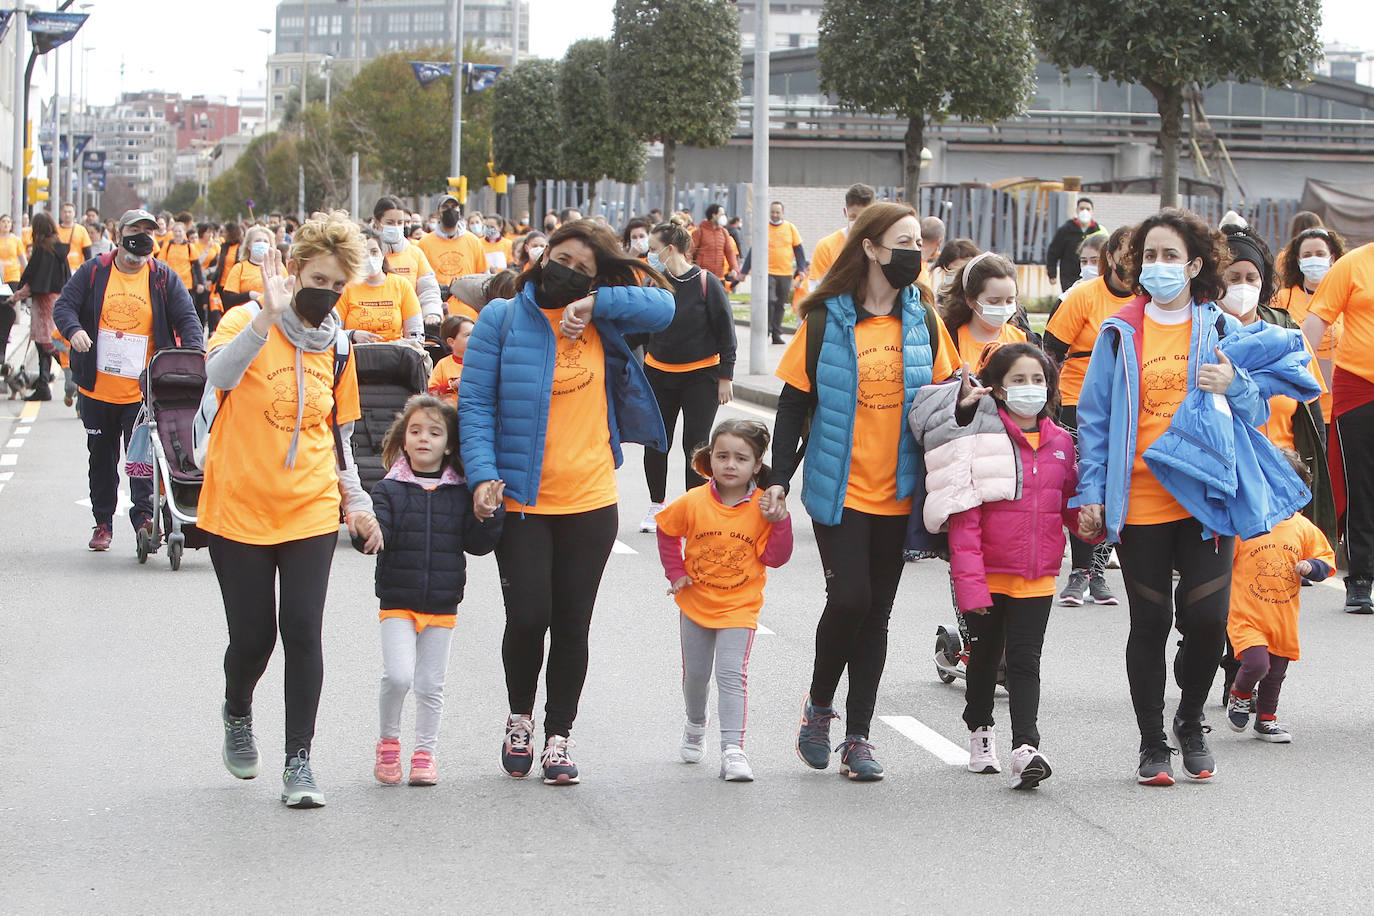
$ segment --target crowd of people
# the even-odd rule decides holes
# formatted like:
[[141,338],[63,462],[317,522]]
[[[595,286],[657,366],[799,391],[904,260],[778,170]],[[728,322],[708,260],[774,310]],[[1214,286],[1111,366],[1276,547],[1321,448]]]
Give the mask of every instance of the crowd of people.
[[[889,617],[908,560],[943,557],[968,638],[965,709],[972,773],[1001,773],[992,703],[999,679],[1010,692],[1011,786],[1032,789],[1053,772],[1038,730],[1041,651],[1052,605],[1118,604],[1103,571],[1119,559],[1130,617],[1125,661],[1140,737],[1138,782],[1171,786],[1175,754],[1192,780],[1218,774],[1203,708],[1221,670],[1227,724],[1271,743],[1293,740],[1277,718],[1280,688],[1298,645],[1301,586],[1333,575],[1338,545],[1347,564],[1346,611],[1374,614],[1374,368],[1374,245],[1355,249],[1304,213],[1279,256],[1234,213],[1215,229],[1187,211],[1165,209],[1132,226],[1100,228],[1085,197],[1049,247],[1046,270],[1064,289],[1042,332],[1030,322],[1013,261],[857,183],[843,196],[843,224],[807,252],[781,201],[768,207],[769,339],[779,344],[788,307],[797,323],[775,372],[783,384],[773,426],[715,416],[732,399],[736,341],[729,292],[754,266],[721,203],[701,214],[651,212],[618,228],[569,208],[531,222],[467,211],[449,196],[428,217],[385,195],[361,225],[339,212],[221,224],[134,209],[103,225],[97,213],[36,214],[20,235],[0,216],[0,261],[17,300],[27,300],[41,366],[29,399],[51,400],[52,360],[61,358],[87,438],[94,551],[111,547],[119,465],[144,398],[139,383],[153,353],[173,347],[202,350],[214,404],[197,513],[221,590],[226,621],[223,763],[239,779],[260,774],[253,695],[280,634],[286,662],[283,803],[306,808],[325,804],[310,757],[323,671],[320,629],[340,522],[361,552],[374,555],[383,663],[374,777],[384,785],[403,782],[401,711],[408,692],[416,695],[410,784],[435,785],[444,680],[469,554],[495,553],[507,618],[501,649],[509,705],[499,755],[505,773],[561,786],[579,782],[571,735],[589,663],[588,635],[603,573],[619,528],[621,443],[640,443],[650,503],[639,530],[655,533],[669,592],[680,608],[684,712],[681,759],[704,759],[710,682],[716,679],[722,779],[753,780],[745,745],[747,668],[768,574],[793,556],[789,492],[800,468],[800,503],[812,522],[825,592],[795,748],[804,764],[866,782],[884,778],[870,731],[887,654]],[[385,478],[366,490],[350,443],[361,415],[356,346],[379,341],[436,352],[427,388],[398,411],[381,447]],[[134,530],[153,530],[153,484],[131,480]],[[680,418],[686,470],[681,494],[669,500],[668,459]],[[1165,731],[1168,644],[1175,627],[1183,635],[1171,666],[1182,697]],[[538,729],[534,702],[542,671],[548,695]],[[0,341],[8,340],[15,312],[0,311]]]

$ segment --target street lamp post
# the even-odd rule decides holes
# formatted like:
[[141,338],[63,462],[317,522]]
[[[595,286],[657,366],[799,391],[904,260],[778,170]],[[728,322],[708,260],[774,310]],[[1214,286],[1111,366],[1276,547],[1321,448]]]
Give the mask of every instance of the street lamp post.
[[265,35],[265,56],[264,109],[264,128],[270,128],[271,120],[271,53],[270,44],[272,28],[261,28],[257,30]]
[[461,175],[461,140],[463,91],[465,86],[465,80],[463,72],[464,17],[464,0],[454,0],[453,6],[455,22],[455,46],[453,68],[453,106],[450,169],[450,178]]
[[27,9],[21,6],[14,13],[11,28],[15,36],[15,68],[13,84],[14,94],[12,104],[15,120],[12,142],[13,183],[12,190],[12,212],[14,225],[20,225],[24,199],[24,182],[27,176],[22,173],[23,155],[27,133],[24,110],[25,86],[25,38],[27,34]]
[[334,59],[331,55],[326,54],[322,59],[320,63],[320,69],[325,81],[325,97],[324,102],[326,111],[330,109],[331,99],[332,67]]

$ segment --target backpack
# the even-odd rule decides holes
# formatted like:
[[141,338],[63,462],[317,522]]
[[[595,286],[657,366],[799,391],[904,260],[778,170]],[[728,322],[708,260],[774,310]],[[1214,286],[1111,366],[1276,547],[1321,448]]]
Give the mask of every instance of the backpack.
[[[197,468],[204,470],[213,424],[220,408],[233,389],[223,391],[207,384],[193,423],[193,461]],[[335,339],[334,352],[334,368],[333,387],[336,389],[348,362],[351,347],[346,332],[341,327]],[[331,424],[335,445],[335,455],[338,469],[346,468],[344,443],[339,429],[336,400],[331,412]],[[260,309],[259,303],[250,302],[238,307],[249,310],[254,317]]]

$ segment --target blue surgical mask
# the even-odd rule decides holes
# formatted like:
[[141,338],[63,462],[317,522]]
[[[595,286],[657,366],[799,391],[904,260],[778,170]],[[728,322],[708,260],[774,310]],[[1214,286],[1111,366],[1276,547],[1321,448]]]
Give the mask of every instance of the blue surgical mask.
[[394,225],[388,225],[381,228],[380,234],[382,243],[391,246],[399,245],[403,239],[403,231],[402,227]]
[[249,254],[250,261],[254,263],[261,263],[264,259],[269,247],[267,242],[255,242],[250,245]]
[[1159,261],[1142,266],[1139,280],[1140,284],[1152,297],[1156,302],[1165,303],[1170,302],[1177,298],[1189,282],[1184,264],[1167,264]]
[[654,270],[661,273],[665,273],[665,266],[658,252],[649,251],[646,255],[646,261],[649,267]]
[[1320,283],[1330,268],[1331,264],[1329,257],[1319,256],[1300,258],[1299,263],[1300,271],[1307,280],[1313,283]]

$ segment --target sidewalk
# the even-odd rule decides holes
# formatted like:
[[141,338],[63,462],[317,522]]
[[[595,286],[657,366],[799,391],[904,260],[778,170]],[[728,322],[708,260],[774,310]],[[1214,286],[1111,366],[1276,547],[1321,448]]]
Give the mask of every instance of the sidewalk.
[[[748,322],[736,319],[737,348],[736,365],[733,389],[737,398],[775,410],[784,383],[773,374],[785,350],[785,345],[768,344],[765,353],[766,372],[761,374],[749,374],[751,331]],[[784,339],[790,342],[793,331],[785,328],[783,334]]]

